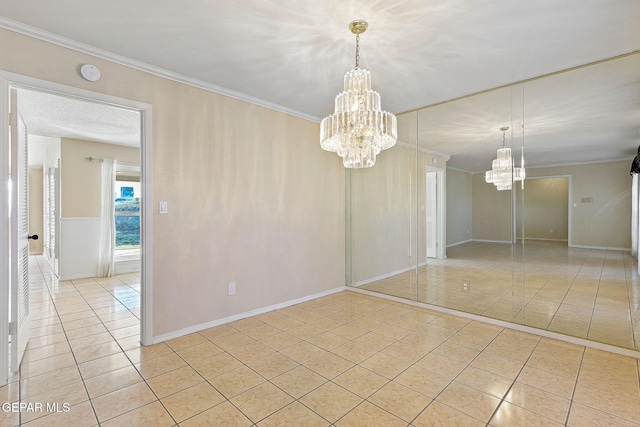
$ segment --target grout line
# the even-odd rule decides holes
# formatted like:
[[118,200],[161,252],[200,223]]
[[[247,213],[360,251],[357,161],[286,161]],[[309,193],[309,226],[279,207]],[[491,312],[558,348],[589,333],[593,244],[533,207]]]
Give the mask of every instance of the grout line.
[[577,388],[581,370],[582,370],[582,367],[586,353],[586,348],[584,348],[582,352],[582,355],[577,375],[575,381],[573,390],[569,399],[569,408],[568,408],[566,416],[564,425],[567,426],[569,421],[569,419],[574,402],[574,398]]
[[[614,253],[619,251],[606,250],[603,254],[597,253],[592,249],[583,249],[577,253],[566,252],[566,262],[558,265],[551,277],[555,276],[563,266],[572,266],[571,261],[576,259],[580,263],[572,274],[572,280],[563,298],[554,315],[549,321],[546,328],[542,329],[538,327],[528,327],[531,329],[535,329],[535,331],[528,331],[530,332],[540,334],[538,331],[550,332],[550,337],[571,342],[576,338],[580,340],[587,341],[587,343],[580,342],[579,344],[604,349],[608,351],[626,355],[631,355],[631,357],[638,357],[639,351],[637,342],[636,340],[634,346],[635,332],[633,329],[633,323],[628,322],[632,329],[632,333],[631,337],[632,343],[632,348],[622,347],[618,344],[609,344],[602,342],[591,340],[588,338],[593,320],[597,313],[596,308],[596,296],[594,296],[592,304],[590,308],[590,314],[588,320],[587,332],[583,338],[578,338],[578,335],[574,336],[567,333],[554,331],[549,328],[558,311],[566,302],[566,298],[570,291],[576,284],[581,272],[586,268],[593,268],[591,265],[595,260],[598,264],[598,282],[600,283],[604,273],[604,269],[606,266],[606,257],[607,253]],[[463,272],[457,271],[461,268],[474,268],[466,266],[469,263],[460,263],[458,259],[449,258],[445,260],[447,264],[443,263],[439,264],[437,268],[432,266],[432,270],[436,268],[446,270],[448,264],[449,265],[456,270],[455,278],[448,280],[457,280]],[[404,297],[403,292],[397,292],[394,290],[387,289],[386,291],[375,290],[369,291],[386,294],[402,298]],[[483,313],[490,309],[484,309],[481,314],[477,314],[479,316],[488,317],[485,321],[490,322],[494,319]],[[468,314],[475,314],[471,312],[459,311],[457,315],[465,317]],[[372,285],[379,283],[388,283],[389,278],[377,282],[373,282]],[[436,301],[423,303],[428,305],[438,304],[438,301]],[[495,306],[502,298],[498,298],[491,307]],[[469,256],[469,251],[466,251],[463,256]],[[455,311],[464,310],[464,308],[460,309],[451,308]],[[515,323],[512,319],[511,322],[515,325],[520,325],[520,323]],[[556,335],[561,335],[567,337],[566,339]],[[366,288],[362,287],[357,289],[367,290]],[[626,255],[620,251],[623,257]],[[494,262],[491,265],[500,263]],[[350,287],[349,287],[350,290],[356,290]],[[495,271],[490,268],[489,271]],[[484,266],[485,270],[488,266]],[[483,275],[489,274],[485,272]],[[522,326],[526,326],[526,324],[522,324]],[[404,288],[406,291],[406,284]],[[495,252],[491,252],[492,255]],[[376,289],[380,289],[377,286]],[[621,350],[617,350],[618,347]]]
[[[97,413],[93,404],[93,400],[87,388],[84,376],[79,368],[80,364],[77,359],[73,348],[70,344],[70,340],[67,334],[67,331],[62,320],[55,300],[52,296],[49,284],[45,278],[44,283],[46,284],[49,294],[49,298],[57,316],[65,336],[66,342],[70,349],[70,352],[73,358],[88,399],[97,421],[100,423]],[[77,285],[70,279],[69,284],[75,288],[75,291],[70,293],[76,294],[82,298],[89,308],[87,311],[92,311],[94,316],[100,321],[100,323],[111,336],[119,347],[121,352],[126,355],[123,348],[114,336],[112,335],[110,330],[105,326],[103,321],[92,306],[86,299],[84,294],[79,290]],[[111,296],[114,300],[118,300],[121,305],[121,302],[99,282],[94,278],[93,282],[98,285]],[[36,256],[35,260],[40,269],[40,271],[44,279],[44,274],[38,258]],[[84,363],[99,359],[104,357],[108,357],[110,355],[106,355],[98,358],[85,361]],[[138,292],[127,284],[122,282],[134,291]],[[87,337],[97,334],[92,334],[85,336]],[[131,311],[125,306],[129,312]],[[78,339],[85,338],[85,337],[81,337]],[[68,314],[74,314],[73,312]],[[135,316],[132,312],[131,314]]]
[[[258,360],[265,357],[268,357],[272,354],[278,354],[287,357],[282,351],[292,346],[290,346],[277,350],[261,341],[267,337],[255,338],[247,334],[251,329],[265,325],[269,325],[279,332],[268,336],[273,336],[278,334],[285,333],[295,337],[300,340],[295,345],[302,343],[306,343],[320,348],[323,352],[322,354],[332,354],[338,357],[348,360],[353,366],[344,371],[339,373],[331,378],[328,378],[305,365],[308,361],[318,357],[316,356],[302,362],[298,362],[292,359],[295,363],[295,367],[280,373],[271,378],[267,378],[252,368],[249,364],[252,361],[245,362],[235,357],[230,351],[250,344],[244,344],[231,348],[225,350],[224,348],[220,347],[212,340],[196,331],[196,335],[203,337],[206,341],[215,345],[221,349],[221,353],[217,354],[225,354],[239,361],[240,365],[248,368],[265,380],[260,384],[268,383],[282,391],[291,397],[292,401],[283,407],[283,408],[293,403],[297,402],[322,418],[326,419],[312,409],[300,402],[300,399],[328,383],[334,384],[358,396],[362,401],[348,411],[342,417],[330,424],[336,424],[341,419],[366,402],[377,407],[390,414],[402,420],[399,416],[394,413],[379,406],[368,400],[372,396],[381,389],[397,379],[401,375],[429,355],[432,354],[447,343],[459,345],[466,348],[469,348],[478,352],[469,362],[459,362],[465,365],[452,379],[449,379],[446,386],[442,388],[438,394],[415,416],[411,422],[413,422],[433,404],[436,400],[460,375],[467,370],[476,359],[486,352],[488,347],[494,342],[504,333],[510,329],[509,326],[499,325],[502,329],[479,350],[467,346],[463,344],[449,342],[452,338],[463,332],[464,328],[473,323],[473,321],[483,322],[484,320],[466,317],[467,322],[462,326],[455,329],[451,328],[452,334],[444,338],[435,338],[441,341],[433,348],[429,350],[424,350],[418,359],[414,361],[410,361],[407,367],[406,367],[396,374],[390,379],[385,376],[381,376],[386,380],[385,384],[380,387],[365,398],[363,398],[355,393],[336,383],[334,380],[341,375],[358,366],[369,371],[371,370],[361,365],[363,362],[374,356],[384,352],[389,347],[399,342],[403,342],[404,339],[421,330],[438,319],[442,319],[444,314],[452,314],[457,315],[463,319],[466,319],[456,313],[450,313],[446,311],[432,310],[432,314],[436,317],[427,321],[419,321],[419,328],[402,328],[402,329],[408,333],[399,337],[387,337],[387,335],[383,335],[383,336],[392,340],[391,344],[386,345],[381,348],[377,345],[376,348],[364,346],[376,351],[374,354],[357,363],[345,358],[334,352],[335,349],[348,343],[361,343],[356,340],[366,335],[373,333],[387,326],[395,326],[400,328],[394,323],[405,318],[413,320],[410,316],[412,313],[413,307],[423,307],[423,304],[409,304],[405,301],[397,301],[393,299],[381,297],[380,295],[374,295],[370,297],[368,292],[355,292],[360,294],[356,298],[350,297],[347,293],[343,293],[342,298],[349,298],[349,307],[343,307],[339,310],[326,315],[322,314],[322,306],[312,306],[310,305],[297,307],[298,310],[306,310],[295,317],[288,314],[286,310],[287,309],[275,310],[281,315],[287,318],[296,320],[303,323],[299,327],[309,326],[318,328],[321,332],[304,338],[302,338],[289,332],[296,327],[290,327],[286,330],[275,326],[268,322],[263,321],[258,318],[255,319],[261,324],[238,329],[238,325],[232,326],[234,322],[227,324],[232,330],[229,334],[233,334],[238,333],[248,337],[251,339],[251,344],[255,343],[259,343],[268,347],[274,352],[268,355],[253,360]],[[323,380],[322,384],[314,388],[298,398],[296,398],[282,389],[276,384],[272,382],[273,379],[288,372],[292,369],[296,369],[298,367],[304,367],[322,376]],[[365,332],[357,336],[349,338],[338,334],[341,338],[346,339],[346,342],[330,349],[326,349],[323,347],[317,346],[310,340],[324,333],[332,333],[335,329],[362,321],[367,321],[378,320],[379,316],[375,315],[379,313],[383,313],[391,308],[395,308],[398,310],[388,311],[389,315],[382,320],[380,325],[371,325],[363,328],[361,324],[360,327]],[[514,377],[509,386],[486,423],[488,426],[500,407],[505,401],[506,397],[511,390],[527,364],[535,352],[539,347],[543,341],[543,337],[537,334],[538,339],[535,345],[526,359],[522,364],[518,372]],[[195,371],[199,377],[221,394],[225,400],[222,402],[229,402],[241,413],[249,419],[254,426],[281,409],[281,408],[268,415],[261,420],[255,421],[255,422],[237,407],[206,378],[201,374],[172,347],[166,344],[163,344],[172,351],[166,354],[175,354],[189,367]],[[145,378],[141,376],[143,381],[147,386],[174,422],[175,420],[156,393],[150,386],[148,382],[151,378]],[[340,322],[345,321],[337,326],[326,327],[314,326],[319,322],[326,319],[331,319]],[[585,357],[586,349],[582,348],[582,357],[579,370],[574,384],[574,388],[570,403],[569,410],[573,402],[573,398],[576,389],[580,371]],[[111,331],[107,329],[112,338],[114,339],[120,348],[121,354],[122,352],[135,369],[135,365],[128,354],[124,350],[121,344],[113,336]],[[340,312],[347,312],[343,309],[350,309],[351,316],[348,316],[348,320],[338,320],[333,316],[337,316]],[[97,415],[91,399],[86,388],[82,374],[80,374],[86,392],[97,420],[98,420]],[[116,415],[112,419],[124,414],[137,410],[155,402],[154,401],[133,409],[124,413]],[[215,405],[189,417],[189,419],[197,416],[204,412],[205,412],[218,405]],[[307,321],[304,317],[305,313],[313,313],[313,319]],[[638,360],[636,364],[636,373],[640,376],[640,360]],[[55,305],[53,305],[61,325],[64,325]],[[92,307],[91,309],[94,316],[98,317],[102,325],[104,326],[104,322],[97,315]],[[172,370],[165,372],[153,377],[154,378],[175,371],[173,368]],[[67,343],[69,346],[77,366],[77,361],[69,344],[68,336],[67,339]],[[241,392],[238,395],[259,386],[259,384]],[[485,392],[470,386],[466,386],[481,393],[485,393]],[[51,289],[45,281],[51,300]],[[489,352],[487,353],[498,357],[502,357],[501,355]],[[395,358],[404,362],[408,362],[408,361],[394,356]],[[76,285],[71,283],[79,294],[80,293]],[[354,302],[358,298],[363,298],[361,302]],[[361,308],[356,310],[355,311],[355,303]],[[196,344],[185,347],[185,349],[194,346],[199,344]],[[172,395],[186,390],[186,389],[170,394]],[[66,338],[66,331],[63,326],[62,328]],[[417,393],[424,394],[411,388],[409,388]],[[98,284],[106,290],[103,285],[98,282]],[[232,370],[218,375],[221,375],[233,371]],[[566,421],[569,416],[569,411],[568,409]],[[376,304],[369,304],[369,302],[376,302]],[[87,301],[81,293],[82,298]],[[199,360],[204,360],[209,357],[204,358]],[[515,363],[522,363],[520,362],[512,361]],[[19,398],[21,398],[21,393],[19,393]],[[471,415],[465,413],[466,415],[471,417]],[[181,369],[184,367],[180,367],[176,369]],[[165,355],[157,356],[158,358]],[[209,356],[214,358],[215,355]],[[499,376],[502,377],[502,375],[494,374]],[[299,312],[295,311],[296,315]],[[424,395],[430,398],[432,397]]]

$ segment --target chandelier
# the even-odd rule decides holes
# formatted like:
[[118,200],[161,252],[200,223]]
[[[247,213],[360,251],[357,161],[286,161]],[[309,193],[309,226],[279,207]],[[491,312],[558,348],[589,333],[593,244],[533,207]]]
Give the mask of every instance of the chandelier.
[[397,122],[394,114],[381,110],[381,99],[379,93],[371,89],[371,75],[369,70],[359,68],[359,36],[369,27],[366,21],[358,20],[350,23],[349,27],[352,33],[356,35],[355,67],[346,73],[344,80],[344,91],[336,96],[334,113],[324,118],[321,123],[320,132],[320,144],[323,149],[336,153],[343,158],[344,168],[361,168],[373,166],[380,151],[394,146],[397,139]]
[[505,133],[510,127],[501,127],[500,129],[503,133],[503,147],[497,150],[497,158],[492,163],[492,169],[485,173],[485,181],[488,183],[492,183],[496,186],[498,191],[512,189],[512,183],[516,181],[523,181],[525,178],[525,167],[514,167],[514,163],[511,154],[511,149],[505,146]]

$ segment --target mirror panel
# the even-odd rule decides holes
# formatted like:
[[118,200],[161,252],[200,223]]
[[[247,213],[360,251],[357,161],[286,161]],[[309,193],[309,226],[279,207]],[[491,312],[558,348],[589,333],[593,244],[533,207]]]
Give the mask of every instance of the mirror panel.
[[[491,169],[500,148],[511,149],[511,156],[520,166],[522,151],[522,85],[515,85],[419,110],[419,149],[437,151],[450,157],[442,177],[445,181],[443,207],[444,223],[442,227],[443,241],[436,241],[436,246],[443,247],[442,256],[425,253],[426,268],[419,270],[419,301],[444,307],[512,322],[521,311],[523,302],[522,260],[516,259],[513,216],[516,206],[515,193],[509,189],[499,191],[495,185],[485,181],[485,172]],[[430,210],[429,193],[434,192],[427,187],[420,191],[423,202],[419,208]],[[421,219],[418,228],[429,228],[429,223]],[[474,156],[464,156],[457,153],[474,152]]]
[[409,142],[414,139],[417,113],[398,118],[398,134],[408,142],[402,142],[389,149],[383,151],[378,155],[375,166],[370,168],[347,170],[347,193],[351,195],[347,202],[348,209],[347,250],[351,260],[348,270],[347,284],[404,298],[415,298],[414,291],[415,274],[411,270],[411,247],[413,240],[411,214],[414,205],[415,175],[412,166],[415,162],[415,148],[412,149]]
[[[351,261],[347,261],[353,277],[347,283],[374,291],[640,351],[640,291],[638,285],[637,260],[631,256],[631,180],[628,169],[640,143],[640,55],[634,54],[501,88],[399,115],[399,145],[382,153],[373,169],[351,171],[349,211]],[[516,168],[524,160],[527,179],[502,192],[484,180],[502,144],[501,127],[508,126],[504,145],[510,149]]]

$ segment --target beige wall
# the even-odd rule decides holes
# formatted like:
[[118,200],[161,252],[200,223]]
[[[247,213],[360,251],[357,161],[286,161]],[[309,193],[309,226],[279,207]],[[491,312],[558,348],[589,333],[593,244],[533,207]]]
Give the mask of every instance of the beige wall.
[[101,217],[101,162],[87,160],[88,157],[101,158],[110,158],[123,162],[134,164],[140,164],[140,149],[136,147],[128,147],[110,144],[66,138],[61,138],[61,214],[62,218]]
[[[527,168],[527,180],[525,184],[525,195],[530,184],[535,188],[535,180],[528,179],[535,177],[571,176],[571,225],[572,231],[570,243],[575,246],[620,248],[625,249],[630,248],[631,195],[631,179],[629,175],[629,166],[632,159],[622,161],[536,168]],[[511,191],[499,191],[484,182],[484,174],[478,173],[473,175],[473,240],[509,240],[511,233]],[[551,228],[562,227],[555,222],[563,220],[555,218],[553,223],[545,225],[539,224],[535,227],[546,227],[548,236],[553,236],[548,232]],[[518,197],[516,208],[522,209],[522,202]]]
[[29,235],[37,234],[40,238],[37,240],[29,240],[29,252],[32,254],[39,254],[43,252],[43,173],[42,169],[29,168],[28,172],[29,176]]
[[[426,233],[425,186],[427,166],[433,167],[433,155],[421,152],[416,152],[415,148],[398,145],[390,149],[383,151],[379,156],[375,166],[371,168],[351,170],[351,237],[352,283],[357,284],[420,264],[426,262]],[[437,156],[437,165],[445,165],[446,159]]]
[[[256,309],[330,290],[344,285],[344,171],[339,157],[321,149],[318,142],[319,124],[152,75],[2,29],[0,33],[1,68],[7,71],[150,104],[153,108],[153,202],[168,201],[169,215],[153,213],[153,335],[157,336]],[[102,79],[94,84],[79,77],[78,69],[84,63],[92,63],[102,70]],[[236,281],[236,296],[227,296],[227,283]]]
[[499,241],[510,242],[512,235],[512,192],[507,190],[498,191],[494,185],[485,182],[485,173],[473,173],[472,182],[472,210],[473,214],[472,227],[473,240]]
[[[569,184],[569,177],[559,177],[557,178],[546,178],[528,179],[523,194],[520,185],[516,186],[516,197],[517,203],[524,203],[523,209],[516,209],[517,215],[517,223],[516,227],[518,238],[522,237],[523,230],[526,239],[568,241]],[[521,222],[524,214],[524,224]]]
[[472,174],[469,172],[447,169],[446,174],[446,214],[447,246],[453,245],[470,240],[472,236]]
[[542,176],[558,176],[567,175],[571,176],[571,199],[573,205],[571,209],[572,223],[572,230],[571,243],[577,246],[623,248],[631,248],[630,226],[631,220],[631,178],[629,174],[629,170],[632,159],[622,161],[527,169],[527,177]]

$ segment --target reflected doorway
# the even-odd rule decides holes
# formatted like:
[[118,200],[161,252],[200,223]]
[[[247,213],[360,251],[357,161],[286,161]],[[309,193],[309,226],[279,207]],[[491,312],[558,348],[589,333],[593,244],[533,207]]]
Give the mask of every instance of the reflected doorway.
[[425,216],[425,251],[426,262],[430,259],[439,259],[446,258],[446,244],[443,243],[445,238],[444,223],[445,214],[443,209],[444,205],[444,174],[442,169],[427,167],[425,181],[425,202],[424,206]]

